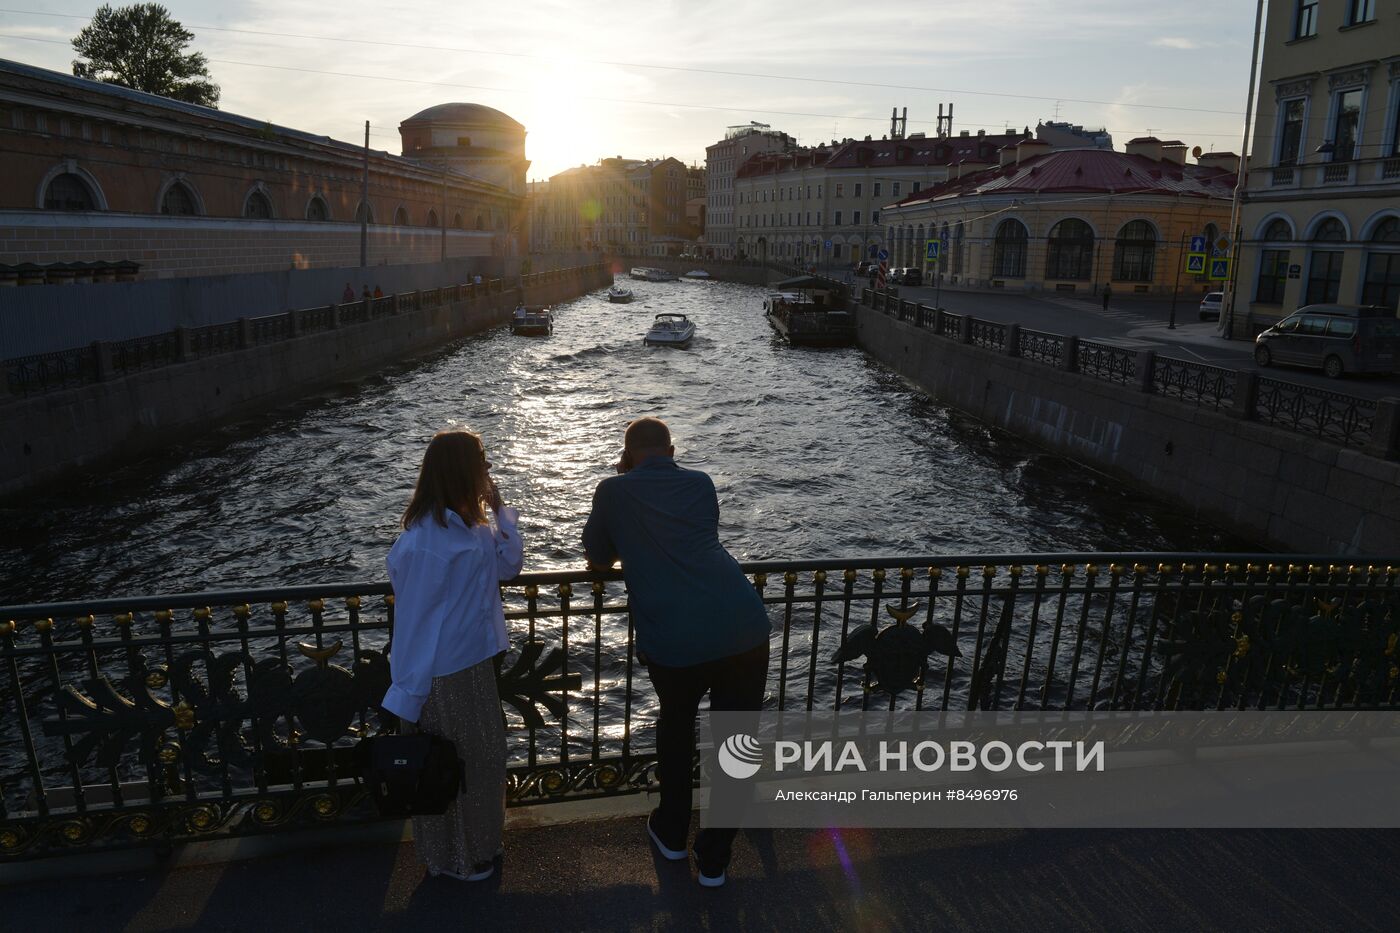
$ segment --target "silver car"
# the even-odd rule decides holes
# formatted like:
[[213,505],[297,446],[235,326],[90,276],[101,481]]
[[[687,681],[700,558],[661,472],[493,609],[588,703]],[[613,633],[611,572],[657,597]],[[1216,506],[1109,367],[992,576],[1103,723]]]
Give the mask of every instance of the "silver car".
[[1320,367],[1329,378],[1337,378],[1346,373],[1395,372],[1400,354],[1400,322],[1394,309],[1376,306],[1318,305],[1304,307],[1256,336],[1255,360],[1261,367],[1281,363]]

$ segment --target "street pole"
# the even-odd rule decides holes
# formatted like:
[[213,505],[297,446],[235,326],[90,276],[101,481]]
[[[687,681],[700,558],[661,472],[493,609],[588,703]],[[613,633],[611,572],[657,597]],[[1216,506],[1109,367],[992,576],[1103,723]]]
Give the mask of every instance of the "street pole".
[[360,249],[360,267],[364,269],[367,265],[367,225],[369,212],[368,195],[369,161],[369,121],[365,120],[365,126],[363,158],[361,214]]
[[1229,254],[1231,259],[1230,270],[1223,287],[1222,310],[1217,335],[1230,339],[1233,330],[1234,276],[1238,258],[1239,238],[1236,231],[1243,191],[1247,180],[1247,159],[1258,67],[1264,0],[1257,0],[1253,46],[1245,115],[1244,131],[1237,173],[1237,179],[1232,200],[1229,228],[1231,239]]
[[442,212],[440,217],[441,241],[441,261],[445,263],[447,256],[447,229],[446,222],[448,205],[447,186],[447,168],[445,163],[442,167]]
[[1179,288],[1179,284],[1182,262],[1184,258],[1184,248],[1187,235],[1183,232],[1180,237],[1175,276],[1168,329],[1176,329],[1176,312]]

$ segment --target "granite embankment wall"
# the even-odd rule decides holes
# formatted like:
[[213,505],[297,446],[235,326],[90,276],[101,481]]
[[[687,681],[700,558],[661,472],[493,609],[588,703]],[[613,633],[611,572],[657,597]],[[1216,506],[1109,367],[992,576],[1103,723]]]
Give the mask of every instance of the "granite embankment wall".
[[[1159,395],[1138,384],[1118,384],[950,338],[864,305],[858,309],[859,343],[866,351],[943,403],[1134,486],[1147,495],[1268,546],[1297,553],[1386,554],[1400,552],[1400,462],[1357,449]],[[1385,422],[1376,426],[1394,441],[1394,403],[1382,403]]]
[[[459,338],[504,324],[521,299],[520,287],[482,286],[395,297],[392,312],[346,324],[330,307],[288,313],[285,338],[260,342],[251,321],[241,321],[241,339],[226,351],[197,357],[187,336],[180,336],[179,361],[83,385],[26,395],[0,394],[0,495],[11,495],[78,470],[149,452],[216,424],[294,400],[337,383],[358,380],[386,366],[431,351]],[[604,265],[528,277],[524,300],[532,304],[555,304],[611,284],[612,276]]]

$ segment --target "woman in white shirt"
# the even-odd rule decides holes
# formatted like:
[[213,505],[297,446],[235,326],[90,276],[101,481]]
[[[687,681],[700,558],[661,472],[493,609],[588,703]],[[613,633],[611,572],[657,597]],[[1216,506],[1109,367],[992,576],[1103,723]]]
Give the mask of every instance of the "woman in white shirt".
[[390,661],[392,684],[381,705],[409,724],[452,741],[467,770],[460,794],[444,815],[413,818],[416,852],[432,874],[474,881],[490,877],[501,850],[506,778],[505,734],[492,659],[509,647],[498,583],[518,575],[524,558],[515,509],[504,507],[479,436],[463,430],[438,432],[425,452],[416,488],[402,519],[404,530],[390,550],[386,564],[395,595]]

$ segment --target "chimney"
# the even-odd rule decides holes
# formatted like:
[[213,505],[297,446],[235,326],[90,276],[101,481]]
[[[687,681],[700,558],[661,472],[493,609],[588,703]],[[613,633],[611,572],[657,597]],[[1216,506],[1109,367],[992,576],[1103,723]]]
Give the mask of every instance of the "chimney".
[[1171,140],[1162,142],[1162,147],[1163,159],[1179,166],[1185,165],[1187,149],[1185,143],[1178,140]]
[[1016,154],[1016,163],[1051,152],[1053,147],[1047,142],[1034,139],[1026,139],[1017,144],[1015,148]]
[[1210,168],[1217,168],[1227,171],[1234,172],[1238,170],[1239,162],[1238,154],[1227,152],[1212,152],[1203,154],[1196,159],[1199,166]]
[[1153,161],[1161,161],[1163,157],[1163,144],[1158,138],[1148,136],[1135,138],[1128,141],[1125,148],[1126,154],[1142,156]]
[[979,172],[991,167],[990,163],[974,160],[964,160],[955,167],[955,173],[954,177],[961,178],[974,173]]

